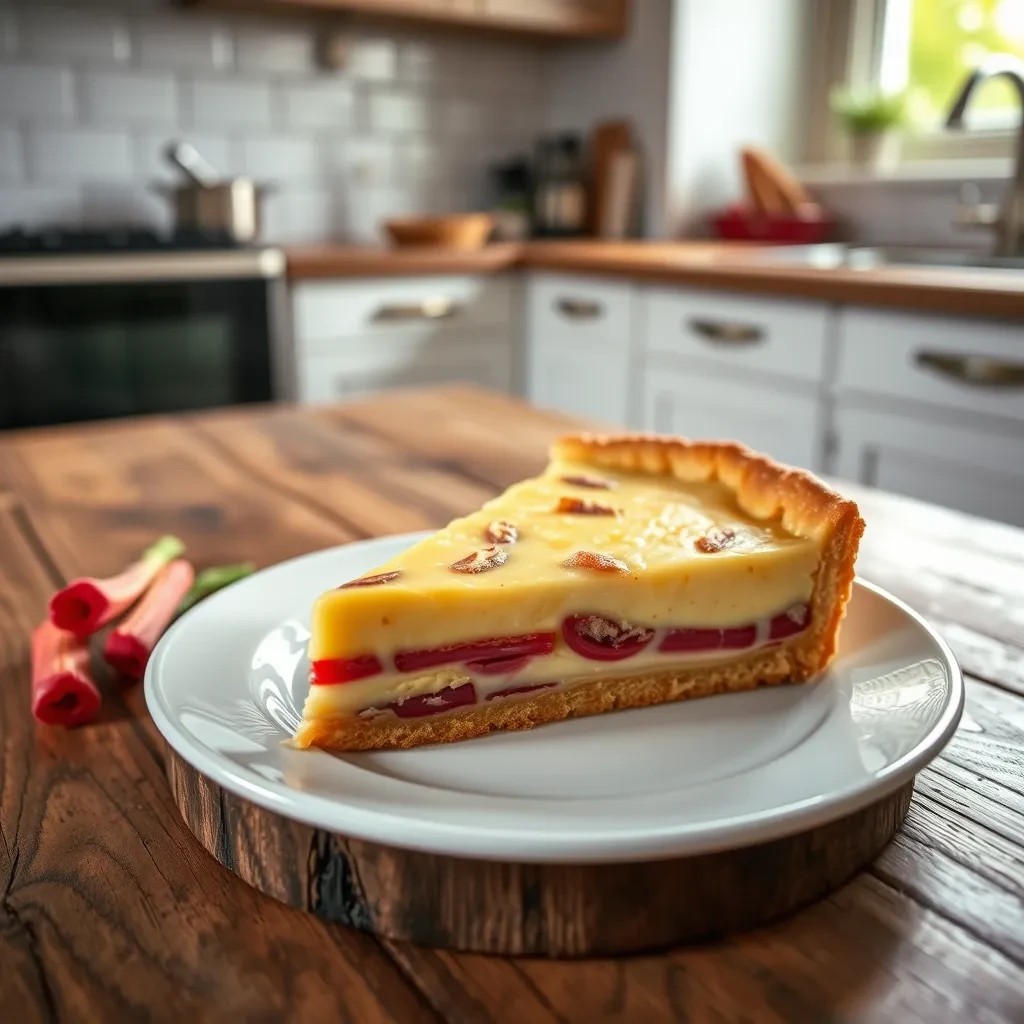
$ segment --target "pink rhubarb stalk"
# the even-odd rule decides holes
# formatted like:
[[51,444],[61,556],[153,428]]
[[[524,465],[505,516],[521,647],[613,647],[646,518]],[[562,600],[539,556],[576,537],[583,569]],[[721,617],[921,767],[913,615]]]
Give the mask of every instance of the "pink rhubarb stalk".
[[101,702],[100,694],[90,674],[89,653],[86,644],[72,634],[59,630],[51,622],[47,621],[37,626],[32,635],[32,667],[31,698],[33,716],[42,723],[69,727],[84,724],[92,720],[98,712]]
[[107,663],[122,675],[134,680],[142,678],[151,653],[160,637],[175,616],[178,607],[194,581],[195,573],[191,564],[183,559],[178,559],[165,566],[139,604],[121,624],[108,635],[104,650],[104,657]]
[[83,578],[72,581],[52,598],[50,604],[50,620],[57,628],[68,631],[79,637],[89,636],[105,624],[123,613],[143,595],[160,571],[183,552],[184,544],[176,537],[164,536],[144,552],[140,559],[119,574],[105,579]]

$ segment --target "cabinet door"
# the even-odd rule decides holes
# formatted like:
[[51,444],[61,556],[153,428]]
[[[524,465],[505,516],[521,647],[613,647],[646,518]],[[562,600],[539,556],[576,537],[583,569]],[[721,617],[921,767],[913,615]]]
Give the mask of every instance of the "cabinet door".
[[629,285],[569,275],[538,275],[529,281],[527,291],[527,390],[530,400],[541,406],[619,426],[629,422],[631,341],[633,334],[633,288]]
[[643,395],[644,427],[658,432],[679,434],[695,439],[736,440],[787,464],[818,470],[822,463],[823,411],[818,396],[785,390],[773,385],[762,386],[654,365],[646,370]]
[[837,436],[836,475],[877,487],[971,513],[1024,526],[1024,430],[986,430],[950,424],[942,420],[840,405],[836,417]]

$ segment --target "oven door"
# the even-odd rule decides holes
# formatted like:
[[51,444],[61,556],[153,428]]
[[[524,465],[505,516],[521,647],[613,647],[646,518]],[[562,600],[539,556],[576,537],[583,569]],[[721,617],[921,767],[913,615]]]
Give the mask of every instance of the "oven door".
[[[10,280],[9,266],[0,261],[0,428],[19,428],[106,418],[172,412],[271,400],[276,396],[274,360],[282,279],[279,274],[265,276],[238,265],[232,277],[230,257],[258,257],[259,253],[220,254],[223,274],[204,274],[203,260],[210,264],[210,254],[199,254],[190,262],[183,253],[168,257],[135,256],[136,267],[113,280],[95,270],[80,279],[68,274],[66,266],[58,278]],[[68,257],[85,270],[98,261],[106,271],[116,271],[107,257]],[[17,262],[32,270],[32,257]],[[46,257],[47,264],[60,264],[60,257]]]

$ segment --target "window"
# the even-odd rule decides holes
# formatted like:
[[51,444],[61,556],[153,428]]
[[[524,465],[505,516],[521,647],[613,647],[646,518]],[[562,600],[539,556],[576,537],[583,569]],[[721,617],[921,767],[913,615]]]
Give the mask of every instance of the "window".
[[[884,8],[878,64],[878,83],[889,92],[911,88],[912,112],[919,131],[939,131],[966,75],[993,53],[1011,54],[1024,62],[1024,0],[888,0]],[[1020,119],[1020,102],[1010,83],[997,79],[984,83],[972,99],[967,122],[968,129],[983,130],[1011,129]]]
[[834,86],[880,87],[888,91],[909,90],[911,125],[903,140],[903,161],[968,158],[1008,158],[1021,115],[1020,102],[1012,86],[1002,79],[987,80],[974,92],[966,120],[966,131],[945,131],[945,118],[967,75],[990,54],[1003,53],[1024,61],[1024,0],[815,0],[809,5],[811,21],[809,38],[814,40],[808,63],[810,101],[806,157],[811,161],[836,162],[846,151],[846,141],[828,109],[828,94]]

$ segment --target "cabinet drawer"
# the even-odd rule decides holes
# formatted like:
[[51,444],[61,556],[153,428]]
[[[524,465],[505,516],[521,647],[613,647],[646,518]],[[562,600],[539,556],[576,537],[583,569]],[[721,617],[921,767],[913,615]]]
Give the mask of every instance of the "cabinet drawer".
[[645,374],[643,392],[643,424],[646,429],[698,439],[738,441],[785,463],[815,470],[821,469],[824,419],[822,400],[785,384],[774,389],[771,401],[766,401],[765,386],[679,369],[649,367]]
[[385,388],[459,382],[471,382],[496,390],[510,392],[512,387],[511,353],[508,345],[499,339],[475,338],[456,345],[424,345],[413,342],[375,346],[372,351],[365,350],[312,355],[300,360],[297,373],[299,401],[306,403],[326,402]]
[[551,344],[579,346],[595,353],[609,353],[627,349],[631,330],[633,289],[627,284],[569,275],[546,275],[533,277],[529,284],[529,327],[531,338],[540,346]]
[[483,325],[508,324],[512,316],[512,281],[506,276],[437,276],[299,283],[292,291],[296,341],[302,348],[316,348],[317,344],[353,334],[368,335],[399,331],[441,333]]
[[756,298],[686,290],[657,288],[647,291],[644,298],[646,304],[647,346],[650,351],[683,355],[730,370],[743,369],[817,382],[823,379],[829,338],[829,308],[822,304]]
[[1013,323],[964,320],[854,309],[844,311],[841,322],[838,385],[839,392],[891,397],[951,409],[1024,420],[1024,327]]

